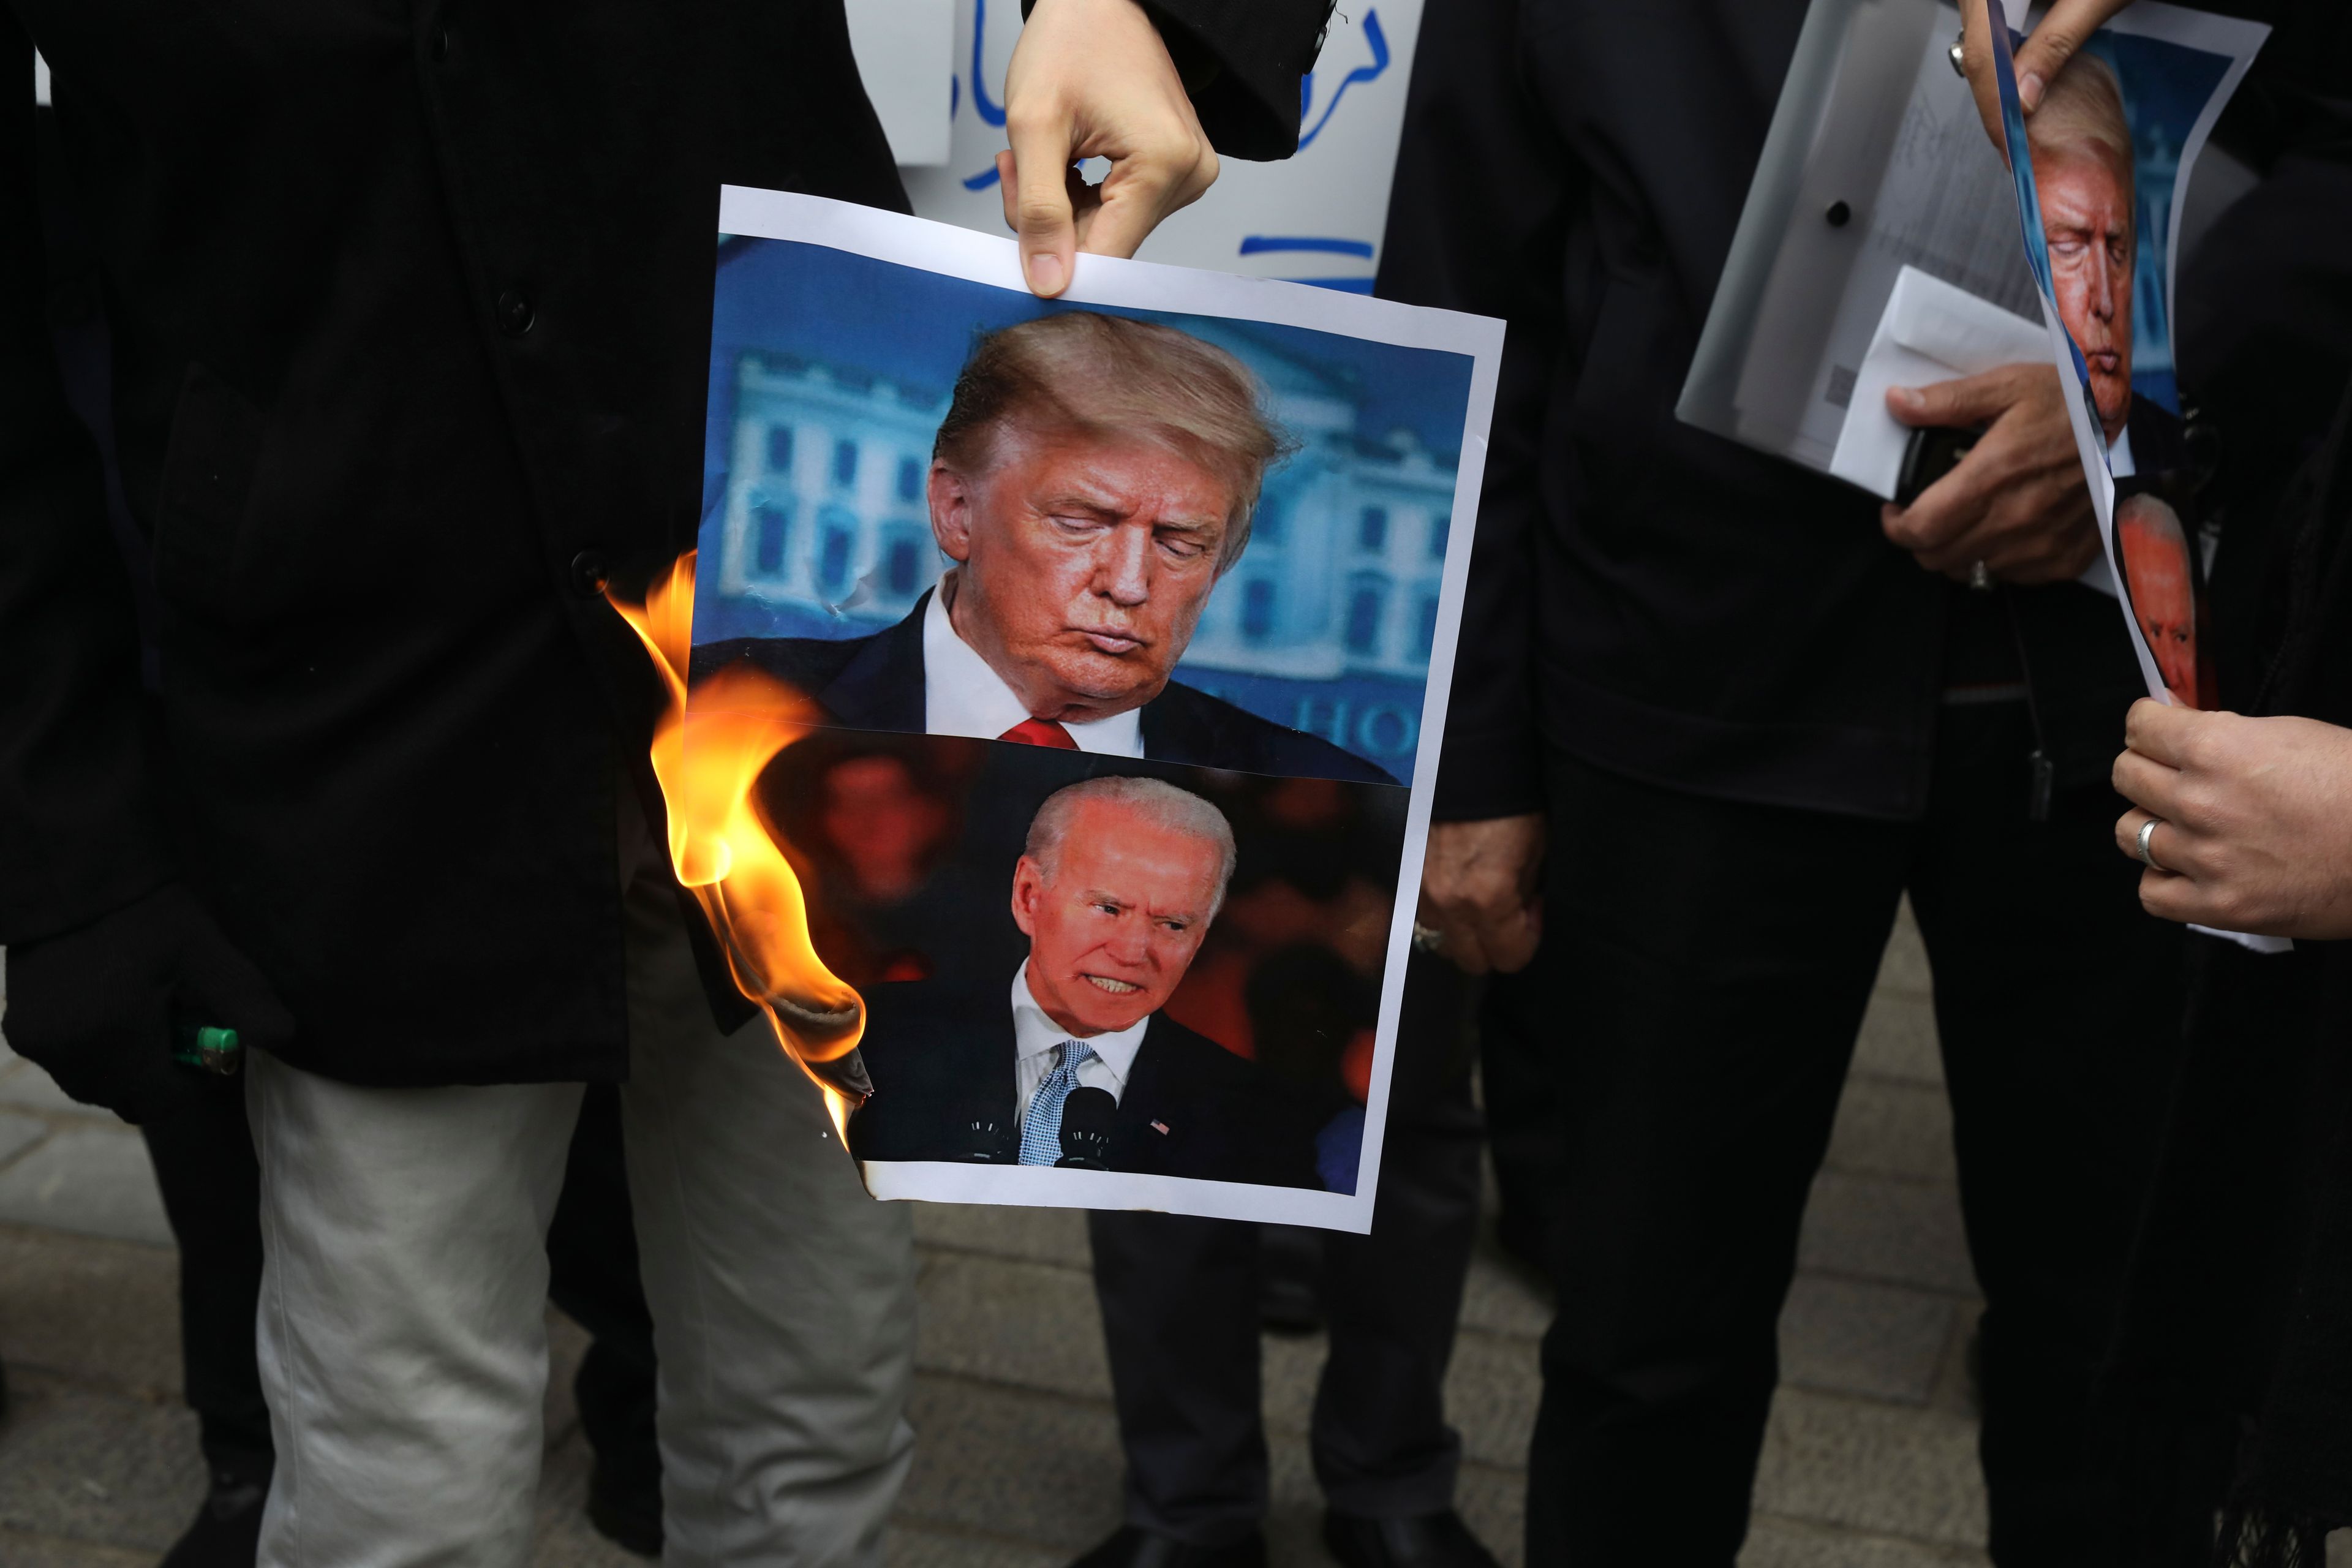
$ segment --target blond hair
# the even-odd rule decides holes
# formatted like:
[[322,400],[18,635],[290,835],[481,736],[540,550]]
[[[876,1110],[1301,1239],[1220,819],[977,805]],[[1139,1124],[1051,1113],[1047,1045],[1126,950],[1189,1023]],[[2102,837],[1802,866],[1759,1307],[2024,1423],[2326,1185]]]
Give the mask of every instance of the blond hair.
[[1293,450],[1293,444],[1265,413],[1257,379],[1233,353],[1168,326],[1087,310],[1062,310],[1002,328],[981,336],[959,374],[950,408],[936,435],[933,459],[968,472],[983,472],[993,461],[997,434],[1009,423],[1045,430],[1143,435],[1164,445],[1225,480],[1234,500],[1218,563],[1221,572],[1244,550],[1265,469]]
[[1155,827],[1209,842],[1218,852],[1219,861],[1214,895],[1207,916],[1213,919],[1221,907],[1238,858],[1233,828],[1222,810],[1203,797],[1156,778],[1129,775],[1105,775],[1065,786],[1048,797],[1033,819],[1023,851],[1050,882],[1056,873],[1059,850],[1076,815],[1087,803],[1095,802],[1132,811]]
[[2118,175],[2127,205],[2136,205],[2136,153],[2119,81],[2111,65],[2095,55],[2078,54],[2056,74],[2034,114],[2027,121],[2029,145],[2036,156],[2084,152],[2105,159]]

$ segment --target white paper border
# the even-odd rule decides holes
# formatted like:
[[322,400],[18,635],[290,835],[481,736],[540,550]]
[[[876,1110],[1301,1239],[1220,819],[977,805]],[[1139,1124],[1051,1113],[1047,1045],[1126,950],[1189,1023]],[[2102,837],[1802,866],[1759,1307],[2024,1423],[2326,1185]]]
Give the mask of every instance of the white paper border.
[[[1383,982],[1357,1186],[1353,1194],[1118,1173],[940,1163],[867,1163],[862,1169],[876,1198],[1160,1211],[1369,1233],[1377,1193],[1402,999],[1474,537],[1504,335],[1501,321],[1310,286],[1082,254],[1064,301],[1288,325],[1367,341],[1468,355],[1474,361],[1439,604]],[[1017,246],[1012,239],[827,198],[724,184],[720,192],[719,233],[814,245],[1025,294]]]

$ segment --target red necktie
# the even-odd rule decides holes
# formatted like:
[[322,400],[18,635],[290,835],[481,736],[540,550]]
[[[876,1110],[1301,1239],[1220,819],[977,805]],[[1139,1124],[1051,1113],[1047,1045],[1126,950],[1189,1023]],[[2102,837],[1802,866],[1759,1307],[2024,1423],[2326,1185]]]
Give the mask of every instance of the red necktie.
[[997,738],[1003,741],[1061,750],[1078,750],[1077,742],[1059,721],[1043,720],[1032,717],[1024,720]]

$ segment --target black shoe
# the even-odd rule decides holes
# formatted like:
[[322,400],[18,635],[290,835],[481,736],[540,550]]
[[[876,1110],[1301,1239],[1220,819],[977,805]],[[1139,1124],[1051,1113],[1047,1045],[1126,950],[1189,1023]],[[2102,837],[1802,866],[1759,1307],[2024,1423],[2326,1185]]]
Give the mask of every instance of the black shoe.
[[1217,1547],[1196,1546],[1131,1526],[1122,1526],[1118,1531],[1075,1561],[1070,1568],[1265,1568],[1267,1559],[1264,1537],[1254,1531],[1243,1540]]
[[1499,1568],[1497,1561],[1469,1530],[1456,1511],[1450,1510],[1406,1519],[1375,1520],[1327,1510],[1323,1531],[1326,1546],[1344,1568]]
[[163,1559],[158,1568],[254,1568],[268,1484],[226,1471],[215,1471],[210,1491],[193,1523]]
[[664,1534],[658,1469],[654,1472],[649,1483],[625,1480],[599,1461],[593,1468],[584,1512],[597,1532],[630,1552],[656,1560],[663,1554]]

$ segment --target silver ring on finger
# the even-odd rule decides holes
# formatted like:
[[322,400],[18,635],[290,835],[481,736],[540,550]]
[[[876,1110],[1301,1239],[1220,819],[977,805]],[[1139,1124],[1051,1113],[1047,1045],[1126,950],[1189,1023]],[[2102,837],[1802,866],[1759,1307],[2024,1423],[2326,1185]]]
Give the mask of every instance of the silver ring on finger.
[[1996,581],[1987,563],[1979,559],[1971,565],[1967,580],[1968,586],[1972,590],[1982,593],[1991,592],[1996,584]]
[[2149,868],[2168,874],[2168,868],[2155,861],[2151,849],[2152,836],[2157,827],[2161,825],[2163,819],[2152,817],[2137,830],[2136,856]]
[[1413,947],[1425,953],[1436,954],[1441,953],[1444,934],[1441,930],[1416,921],[1412,925],[1411,939]]
[[1965,33],[1959,36],[1956,37],[1948,52],[1948,58],[1955,74],[1966,79],[1965,51]]

